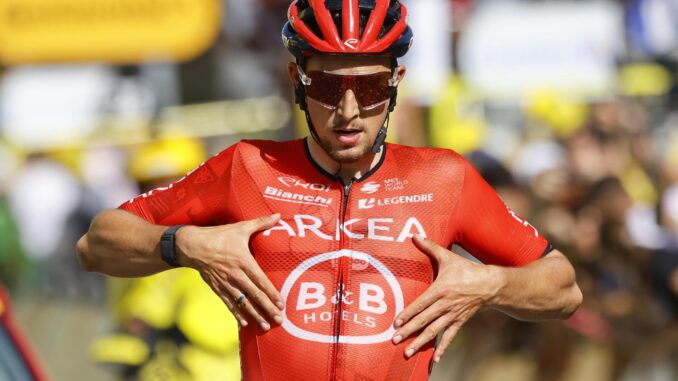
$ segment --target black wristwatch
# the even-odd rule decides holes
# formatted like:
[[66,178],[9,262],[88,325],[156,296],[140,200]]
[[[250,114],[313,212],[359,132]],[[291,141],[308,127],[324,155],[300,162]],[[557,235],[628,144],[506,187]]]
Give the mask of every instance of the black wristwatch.
[[161,257],[165,262],[174,267],[181,267],[177,260],[175,248],[175,235],[178,230],[185,225],[176,225],[169,228],[165,231],[161,237],[160,243],[160,247]]

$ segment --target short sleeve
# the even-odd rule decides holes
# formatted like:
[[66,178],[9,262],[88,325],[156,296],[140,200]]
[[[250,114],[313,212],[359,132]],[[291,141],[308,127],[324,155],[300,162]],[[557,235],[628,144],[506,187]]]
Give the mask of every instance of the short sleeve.
[[199,166],[181,179],[167,186],[158,188],[138,196],[120,205],[119,209],[128,211],[154,224],[166,225],[187,224],[203,226],[213,225],[224,216],[228,198],[229,198],[232,162],[238,145],[236,144],[228,148]]
[[460,197],[455,216],[459,227],[457,233],[456,242],[484,263],[508,266],[519,266],[532,262],[547,253],[551,248],[547,240],[532,225],[509,209],[498,195],[469,162],[464,159],[464,180]]

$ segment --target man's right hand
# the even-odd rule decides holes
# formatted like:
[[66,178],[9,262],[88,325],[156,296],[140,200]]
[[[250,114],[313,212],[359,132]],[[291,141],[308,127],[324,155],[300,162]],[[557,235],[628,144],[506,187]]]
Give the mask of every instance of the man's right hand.
[[[269,322],[282,323],[283,299],[257,263],[249,249],[250,238],[256,233],[273,227],[280,218],[279,213],[233,224],[209,227],[185,226],[177,232],[176,246],[179,264],[196,269],[205,281],[224,302],[242,326],[248,326],[248,319],[253,319],[266,331],[270,329]],[[237,300],[243,294],[247,297],[238,305]]]

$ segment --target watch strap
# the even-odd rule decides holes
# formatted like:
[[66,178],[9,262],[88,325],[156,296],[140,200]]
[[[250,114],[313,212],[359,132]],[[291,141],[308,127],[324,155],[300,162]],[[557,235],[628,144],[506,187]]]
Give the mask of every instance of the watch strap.
[[176,239],[176,232],[185,225],[175,225],[170,227],[165,231],[161,237],[160,242],[160,246],[161,258],[167,263],[173,267],[181,267],[177,260],[175,243]]

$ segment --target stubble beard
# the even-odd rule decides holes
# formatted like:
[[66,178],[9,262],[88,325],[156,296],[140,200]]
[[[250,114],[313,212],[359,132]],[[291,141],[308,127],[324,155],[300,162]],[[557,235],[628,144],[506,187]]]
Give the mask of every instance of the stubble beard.
[[371,147],[369,143],[369,139],[365,142],[353,147],[345,148],[334,145],[327,139],[323,139],[321,138],[319,143],[321,147],[333,161],[340,163],[354,163],[366,157],[371,151]]

